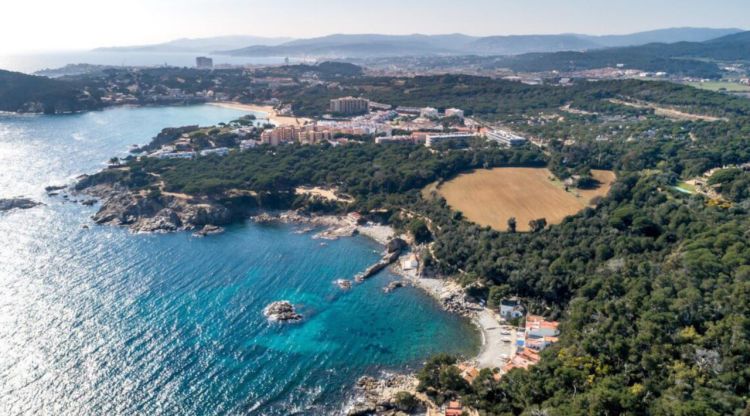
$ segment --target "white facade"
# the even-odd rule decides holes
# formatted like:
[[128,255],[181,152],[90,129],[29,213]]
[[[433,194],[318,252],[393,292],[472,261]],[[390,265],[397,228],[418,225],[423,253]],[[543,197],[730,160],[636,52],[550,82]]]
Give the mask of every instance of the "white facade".
[[464,111],[460,109],[452,108],[450,108],[445,110],[445,117],[457,117],[461,119],[465,118],[464,117]]
[[435,118],[439,117],[439,113],[437,109],[430,107],[425,107],[420,110],[420,117],[427,118]]
[[225,156],[229,153],[229,149],[225,147],[224,147],[219,148],[207,149],[200,151],[200,155],[203,156],[214,155]]
[[516,135],[508,131],[502,130],[495,130],[488,133],[487,134],[488,139],[496,142],[502,145],[509,146],[517,146],[525,144],[528,140],[524,137]]

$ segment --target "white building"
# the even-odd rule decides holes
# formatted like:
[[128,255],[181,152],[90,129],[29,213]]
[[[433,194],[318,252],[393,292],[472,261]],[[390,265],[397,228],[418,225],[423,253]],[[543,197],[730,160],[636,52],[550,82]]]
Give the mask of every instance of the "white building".
[[487,134],[488,139],[496,142],[502,145],[509,146],[519,146],[525,144],[528,140],[524,137],[516,135],[508,131],[502,130],[495,130],[488,133]]
[[509,299],[503,299],[500,304],[499,311],[500,316],[505,320],[509,320],[519,318],[523,316],[525,312],[524,308],[521,303],[519,299],[514,297]]
[[156,153],[152,155],[160,159],[191,159],[196,156],[196,152],[166,152],[162,153]]
[[425,107],[420,110],[420,117],[427,118],[437,118],[439,117],[439,113],[437,109],[430,107]]
[[216,155],[221,156],[225,156],[229,153],[229,149],[225,147],[222,147],[218,148],[207,149],[200,151],[200,156]]
[[464,111],[460,109],[452,108],[450,108],[445,110],[445,117],[456,117],[460,119],[464,119]]

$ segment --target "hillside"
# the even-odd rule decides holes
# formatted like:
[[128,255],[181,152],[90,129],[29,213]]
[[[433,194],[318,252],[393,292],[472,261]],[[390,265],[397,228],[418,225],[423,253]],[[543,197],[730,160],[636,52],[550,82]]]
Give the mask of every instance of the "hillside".
[[290,41],[290,38],[270,38],[254,36],[218,36],[220,37],[198,38],[185,38],[157,44],[115,47],[96,48],[95,51],[106,52],[201,52],[205,53],[216,50],[240,48],[250,45],[263,45],[267,46],[278,45]]
[[33,76],[15,72],[0,70],[0,111],[44,113],[50,114],[83,111],[101,108],[101,102],[96,93],[91,93],[80,84],[74,82],[57,80],[38,76]]
[[682,28],[643,32],[626,35],[596,36],[576,34],[496,36],[476,37],[459,34],[437,35],[423,35],[339,34],[315,38],[296,40],[277,45],[248,44],[243,48],[219,50],[219,53],[237,56],[301,56],[363,58],[401,56],[462,55],[516,55],[528,53],[536,53],[600,49],[615,46],[641,45],[649,42],[705,41],[724,35],[737,33],[739,29],[715,29]]
[[560,52],[544,54],[528,54],[506,58],[499,65],[518,71],[536,72],[541,71],[569,71],[593,69],[622,65],[626,68],[655,72],[662,71],[674,75],[692,76],[706,78],[720,78],[721,70],[714,60],[727,61],[750,61],[750,32],[741,32],[705,42],[652,43],[647,45],[576,52]]

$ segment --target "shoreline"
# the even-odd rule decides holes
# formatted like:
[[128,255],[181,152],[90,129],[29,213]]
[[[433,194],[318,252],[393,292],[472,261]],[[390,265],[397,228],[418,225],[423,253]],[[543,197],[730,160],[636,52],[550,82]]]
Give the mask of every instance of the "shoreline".
[[246,104],[235,102],[217,101],[215,102],[207,102],[208,105],[231,109],[240,110],[257,113],[266,113],[268,121],[277,126],[286,126],[288,125],[300,127],[312,121],[311,119],[298,117],[286,116],[279,115],[277,111],[270,105]]

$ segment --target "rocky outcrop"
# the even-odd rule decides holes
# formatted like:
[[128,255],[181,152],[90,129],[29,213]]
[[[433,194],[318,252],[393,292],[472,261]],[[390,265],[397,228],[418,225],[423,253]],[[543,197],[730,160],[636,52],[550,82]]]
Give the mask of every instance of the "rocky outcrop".
[[390,293],[397,289],[397,288],[401,288],[405,286],[404,282],[400,281],[392,281],[383,289],[384,293]]
[[220,227],[209,224],[207,224],[200,230],[193,233],[193,236],[198,237],[204,237],[210,235],[214,235],[223,233],[226,230],[222,227]]
[[51,185],[46,187],[45,186],[45,190],[48,194],[51,193],[62,190],[66,189],[68,187],[65,185]]
[[218,231],[218,226],[228,224],[232,219],[231,212],[225,207],[210,201],[193,201],[188,199],[162,195],[155,196],[143,195],[115,185],[100,184],[83,190],[87,193],[101,198],[102,202],[100,210],[91,218],[98,224],[126,226],[135,232],[166,232],[199,229],[209,226],[207,232]]
[[357,396],[354,401],[349,407],[346,414],[349,416],[361,416],[368,415],[391,416],[411,414],[424,411],[424,404],[420,402],[420,404],[413,409],[401,409],[397,399],[398,394],[404,392],[415,393],[418,382],[413,375],[387,374],[379,379],[367,376],[361,377],[357,382],[355,388]]
[[389,253],[399,252],[400,253],[403,249],[407,247],[407,243],[402,239],[400,238],[392,238],[386,245],[386,252]]
[[269,321],[287,322],[292,321],[298,321],[302,319],[301,315],[297,313],[293,305],[288,301],[277,301],[270,304],[264,308],[263,313]]
[[0,199],[0,212],[5,211],[16,209],[29,209],[41,205],[41,203],[31,200],[31,199],[19,197],[19,198]]
[[348,290],[352,288],[352,282],[349,280],[343,279],[339,279],[335,281],[335,284],[340,288],[344,290]]

